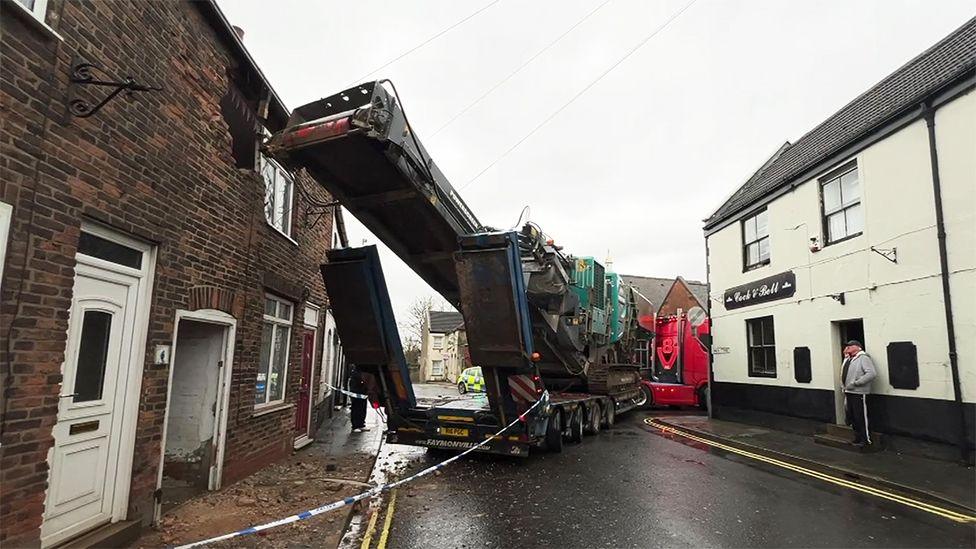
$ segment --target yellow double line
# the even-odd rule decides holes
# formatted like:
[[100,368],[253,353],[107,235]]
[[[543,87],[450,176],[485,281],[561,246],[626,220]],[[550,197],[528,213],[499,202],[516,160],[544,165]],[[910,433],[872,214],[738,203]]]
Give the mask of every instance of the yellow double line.
[[[390,530],[395,510],[397,491],[395,488],[391,493],[390,499],[386,509],[386,515],[384,521],[383,528],[377,543],[376,549],[386,549]],[[381,509],[379,506],[372,514],[370,518],[365,536],[361,545],[361,549],[369,549],[374,535],[378,518],[381,513]]]
[[651,418],[643,420],[648,425],[666,432],[675,434],[694,441],[786,469],[837,485],[908,506],[961,523],[976,522],[976,516],[969,515],[934,505],[915,499],[827,474],[790,463],[751,452],[713,441],[661,423]]

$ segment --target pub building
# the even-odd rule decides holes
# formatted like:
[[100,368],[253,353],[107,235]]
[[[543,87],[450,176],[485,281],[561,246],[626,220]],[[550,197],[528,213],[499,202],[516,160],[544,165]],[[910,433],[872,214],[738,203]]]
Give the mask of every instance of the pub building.
[[844,424],[844,399],[841,385],[842,349],[845,340],[860,340],[879,370],[867,400],[870,430],[881,434],[886,447],[902,451],[911,448],[948,457],[972,456],[976,394],[976,159],[976,101],[973,52],[976,47],[976,23],[973,19],[872,87],[794,143],[785,143],[705,221],[710,317],[712,321],[712,413],[714,417],[821,432],[829,424]]

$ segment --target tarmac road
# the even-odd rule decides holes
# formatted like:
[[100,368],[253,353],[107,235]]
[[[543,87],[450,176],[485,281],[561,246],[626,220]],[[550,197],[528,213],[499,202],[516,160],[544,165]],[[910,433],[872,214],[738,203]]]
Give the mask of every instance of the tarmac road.
[[[471,548],[492,547],[971,547],[976,546],[976,525],[955,523],[948,519],[695,443],[668,438],[643,423],[646,414],[634,412],[621,419],[612,431],[586,438],[581,445],[567,445],[561,454],[535,453],[527,459],[474,456],[398,490],[394,506],[387,497],[374,539],[373,547],[410,548],[451,547]],[[386,444],[386,451],[403,448],[402,456],[412,458],[411,471],[444,459],[446,455]]]

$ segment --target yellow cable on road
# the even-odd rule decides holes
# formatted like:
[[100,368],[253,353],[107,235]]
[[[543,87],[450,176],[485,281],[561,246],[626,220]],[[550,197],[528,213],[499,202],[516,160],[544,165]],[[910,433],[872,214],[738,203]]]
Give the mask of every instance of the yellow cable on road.
[[393,489],[387,509],[382,532],[378,542],[377,549],[386,549],[390,529],[392,524],[392,520],[394,515],[397,490]]
[[651,418],[646,418],[645,424],[660,429],[664,432],[673,433],[694,441],[770,464],[841,486],[944,517],[959,523],[976,522],[976,516],[968,515],[884,490],[837,477],[779,460],[713,441],[661,423]]

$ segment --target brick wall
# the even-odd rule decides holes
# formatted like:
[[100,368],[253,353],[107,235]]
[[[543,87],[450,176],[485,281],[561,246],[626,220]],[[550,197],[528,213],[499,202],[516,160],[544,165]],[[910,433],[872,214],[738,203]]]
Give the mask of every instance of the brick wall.
[[[261,342],[263,295],[268,290],[296,300],[285,402],[295,402],[300,373],[302,300],[325,306],[327,297],[317,268],[330,244],[331,216],[325,216],[312,228],[306,228],[304,202],[296,192],[293,242],[266,224],[263,215],[264,183],[255,171],[235,168],[229,131],[218,104],[231,85],[228,74],[240,62],[197,7],[185,2],[106,1],[81,2],[50,0],[47,22],[64,40],[49,35],[3,1],[0,88],[0,200],[14,206],[0,305],[0,356],[4,386],[0,497],[0,545],[37,544],[48,475],[47,457],[56,416],[81,220],[101,223],[158,246],[144,364],[130,366],[143,370],[127,518],[145,520],[151,516],[160,456],[169,367],[154,365],[150,355],[154,345],[172,343],[176,310],[202,307],[226,308],[238,321],[229,412],[224,484],[240,478],[291,451],[294,423],[293,407],[254,417],[254,385]],[[67,114],[70,67],[79,58],[99,64],[111,78],[128,76],[165,89],[117,98],[89,119]],[[330,201],[326,192],[301,173],[297,180],[315,200]],[[95,101],[105,90],[74,90]]]

